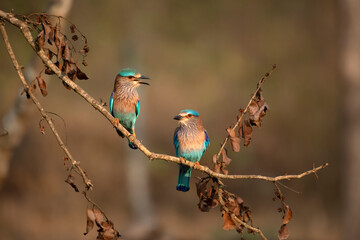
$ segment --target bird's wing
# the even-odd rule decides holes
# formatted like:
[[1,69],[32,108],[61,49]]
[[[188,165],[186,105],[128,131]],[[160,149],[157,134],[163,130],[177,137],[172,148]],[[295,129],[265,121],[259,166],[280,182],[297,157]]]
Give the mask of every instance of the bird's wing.
[[140,112],[140,101],[138,100],[136,104],[135,110],[136,118],[137,118]]
[[110,97],[109,106],[110,112],[114,117],[113,110],[113,102],[114,104],[113,96],[113,92],[112,92]]
[[204,150],[205,151],[210,144],[209,138],[207,133],[205,129],[204,131],[205,135],[205,141],[204,145],[205,143]]
[[173,139],[173,143],[175,147],[176,156],[178,157],[178,152],[179,144],[178,133],[177,135],[178,129],[176,129],[174,135]]

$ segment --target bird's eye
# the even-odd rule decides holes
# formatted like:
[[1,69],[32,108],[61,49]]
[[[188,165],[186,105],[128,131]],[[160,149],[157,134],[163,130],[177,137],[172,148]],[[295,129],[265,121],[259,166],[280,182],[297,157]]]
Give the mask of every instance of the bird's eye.
[[129,79],[133,79],[135,77],[131,76],[128,76]]
[[192,117],[193,115],[192,114],[188,114],[188,117]]

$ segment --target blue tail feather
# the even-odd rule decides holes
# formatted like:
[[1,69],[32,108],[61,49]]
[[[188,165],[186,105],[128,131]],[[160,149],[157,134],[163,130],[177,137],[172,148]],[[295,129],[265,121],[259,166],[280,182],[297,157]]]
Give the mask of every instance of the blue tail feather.
[[185,192],[189,191],[190,187],[189,188],[190,183],[191,171],[192,170],[190,167],[183,165],[180,164],[179,166],[179,170],[178,183],[176,187],[177,190],[180,191]]

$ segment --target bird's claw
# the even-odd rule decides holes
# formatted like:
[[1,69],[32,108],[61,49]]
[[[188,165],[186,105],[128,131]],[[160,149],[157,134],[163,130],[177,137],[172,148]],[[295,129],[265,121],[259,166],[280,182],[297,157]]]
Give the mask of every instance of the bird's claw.
[[119,124],[119,119],[118,118],[114,118],[114,120],[112,122],[113,125],[116,126]]
[[186,161],[186,159],[182,157],[180,157],[180,161],[183,165]]
[[135,130],[136,129],[132,128],[133,134],[132,134],[134,139],[136,139],[136,135]]
[[200,163],[199,162],[195,162],[194,168],[195,167],[199,167]]

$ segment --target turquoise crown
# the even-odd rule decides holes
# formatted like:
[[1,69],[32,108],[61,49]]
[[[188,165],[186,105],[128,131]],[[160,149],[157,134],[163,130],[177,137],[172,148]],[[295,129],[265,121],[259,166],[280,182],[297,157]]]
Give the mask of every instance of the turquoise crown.
[[123,77],[135,76],[136,72],[136,70],[134,69],[129,68],[125,68],[123,69],[117,74]]

